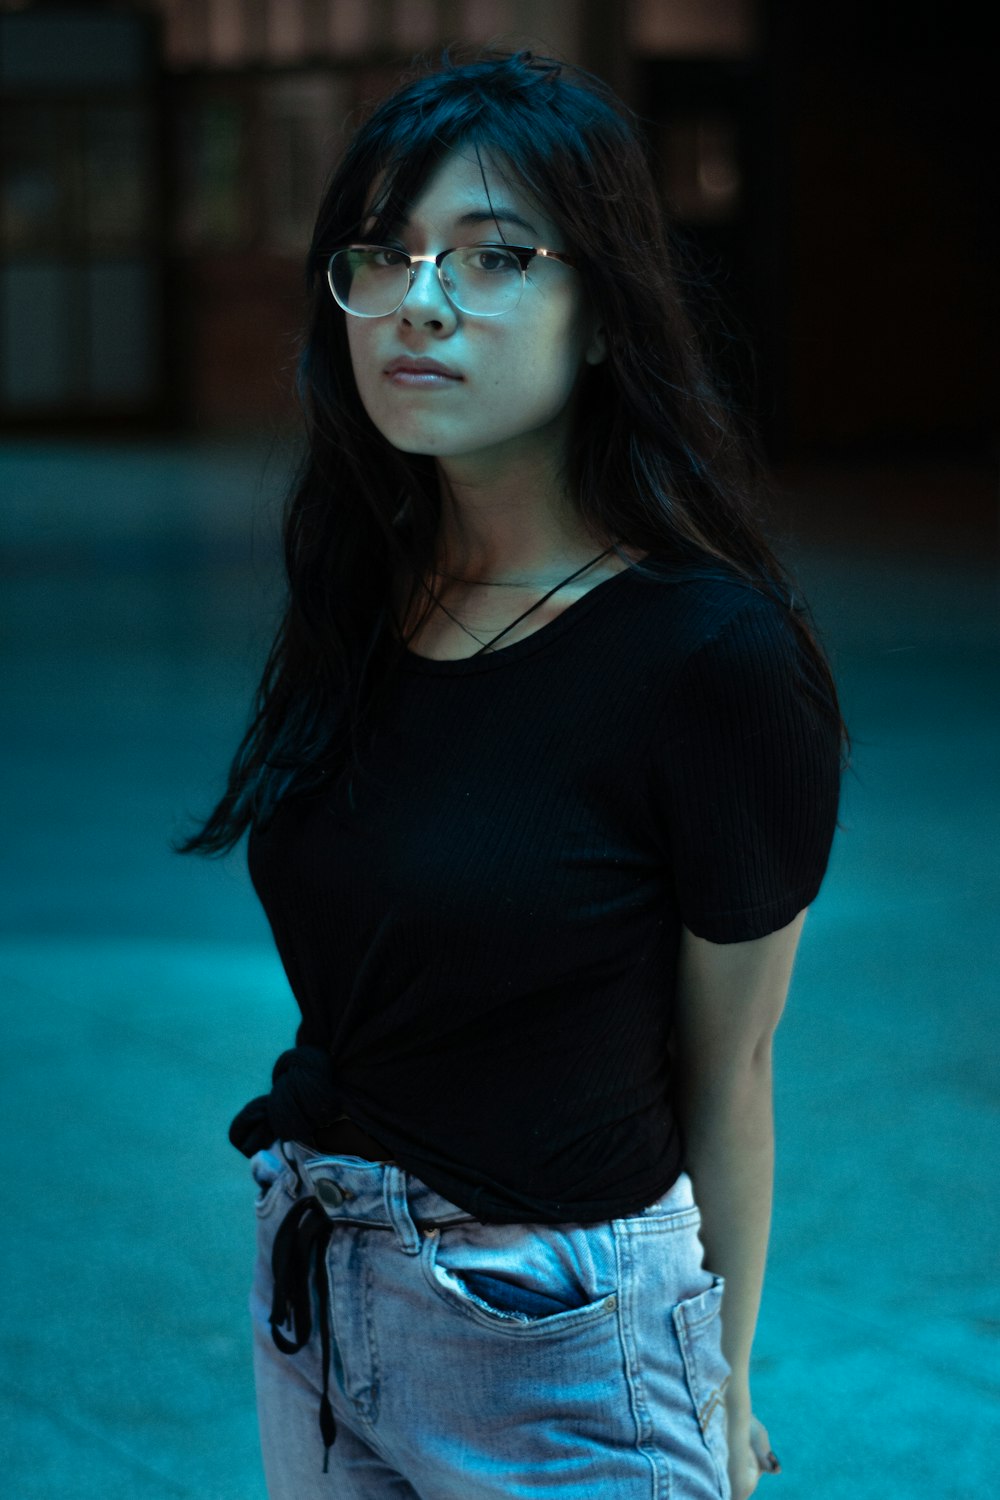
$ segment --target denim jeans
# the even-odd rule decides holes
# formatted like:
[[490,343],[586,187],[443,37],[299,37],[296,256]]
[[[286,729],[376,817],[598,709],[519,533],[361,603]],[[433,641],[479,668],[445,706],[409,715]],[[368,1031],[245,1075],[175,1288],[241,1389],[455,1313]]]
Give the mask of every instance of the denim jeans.
[[[723,1280],[703,1267],[699,1211],[686,1173],[656,1202],[631,1215],[595,1224],[483,1224],[396,1164],[322,1154],[294,1141],[277,1142],[250,1161],[256,1183],[257,1257],[250,1301],[259,1428],[270,1500],[506,1500],[557,1495],[560,1500],[729,1500],[724,1395],[729,1369],[720,1347]],[[297,1353],[284,1353],[272,1337],[273,1251],[282,1221],[313,1212],[324,1234],[310,1284],[312,1333]],[[324,1444],[318,1418],[325,1362],[336,1431],[324,1473]],[[319,1322],[326,1314],[327,1361]]]

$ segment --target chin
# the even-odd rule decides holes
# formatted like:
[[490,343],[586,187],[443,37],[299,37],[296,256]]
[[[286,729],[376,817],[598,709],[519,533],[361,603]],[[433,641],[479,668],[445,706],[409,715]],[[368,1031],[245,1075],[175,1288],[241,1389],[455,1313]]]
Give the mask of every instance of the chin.
[[412,436],[394,436],[387,433],[383,433],[390,445],[400,452],[417,456],[448,456],[448,449],[446,444],[427,438]]
[[392,446],[401,452],[417,455],[436,457],[456,457],[481,451],[492,443],[471,442],[442,434],[436,435],[427,433],[401,432],[382,428],[383,435]]

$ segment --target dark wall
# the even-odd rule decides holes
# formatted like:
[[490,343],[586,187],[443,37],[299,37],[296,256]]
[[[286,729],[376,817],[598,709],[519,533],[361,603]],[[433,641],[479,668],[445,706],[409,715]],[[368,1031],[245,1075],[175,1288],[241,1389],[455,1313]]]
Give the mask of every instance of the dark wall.
[[784,207],[787,249],[785,433],[796,447],[828,445],[977,446],[989,440],[996,420],[996,237],[989,217],[997,180],[986,107],[994,58],[946,51],[935,57],[921,50],[891,57],[803,57],[789,60],[785,122],[789,154]]
[[902,23],[890,26],[876,5],[863,8],[773,7],[759,55],[745,62],[697,60],[645,65],[638,102],[656,143],[671,120],[695,110],[727,113],[736,128],[743,191],[727,222],[681,225],[709,287],[692,287],[692,300],[705,319],[718,364],[755,413],[773,458],[818,456],[831,451],[869,456],[908,452],[988,454],[996,442],[997,278],[995,82],[1000,56],[984,37],[917,4]]

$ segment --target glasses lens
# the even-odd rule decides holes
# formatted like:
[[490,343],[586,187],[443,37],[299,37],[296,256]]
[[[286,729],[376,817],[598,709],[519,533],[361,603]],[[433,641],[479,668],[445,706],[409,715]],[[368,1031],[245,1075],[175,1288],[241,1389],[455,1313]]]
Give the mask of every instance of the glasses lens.
[[[492,316],[507,312],[517,305],[523,291],[524,277],[518,257],[502,247],[480,246],[459,248],[446,255],[441,264],[441,278],[445,291],[459,309],[474,315]],[[328,268],[329,285],[338,303],[347,311],[358,316],[385,316],[398,308],[409,291],[410,277],[406,259],[398,252],[386,247],[353,247],[333,253]]]
[[511,310],[519,301],[523,290],[524,276],[518,257],[501,247],[480,246],[461,248],[451,251],[441,263],[441,275],[446,292],[460,309],[474,315],[497,315]]
[[383,316],[397,308],[408,290],[409,274],[405,258],[393,250],[379,247],[341,249],[331,257],[328,272],[328,279],[335,298],[344,309],[358,316]]

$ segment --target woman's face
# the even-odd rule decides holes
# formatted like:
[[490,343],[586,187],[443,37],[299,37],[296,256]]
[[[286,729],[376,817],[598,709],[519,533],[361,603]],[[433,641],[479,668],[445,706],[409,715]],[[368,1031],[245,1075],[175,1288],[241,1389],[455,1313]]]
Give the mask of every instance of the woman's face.
[[[397,450],[447,458],[530,443],[561,442],[573,390],[584,363],[597,363],[605,354],[604,338],[586,304],[579,272],[560,262],[537,257],[530,263],[521,301],[510,311],[495,317],[479,317],[457,310],[445,294],[432,263],[421,263],[402,307],[385,317],[360,318],[345,313],[352,365],[361,401],[376,427]],[[522,192],[506,185],[483,159],[497,223],[491,213],[478,160],[472,148],[447,155],[413,205],[407,222],[397,226],[389,242],[415,255],[434,255],[452,247],[488,243],[506,242],[567,251],[553,222]],[[386,372],[392,360],[432,358],[459,377],[420,384]],[[362,237],[373,221],[363,223]]]

